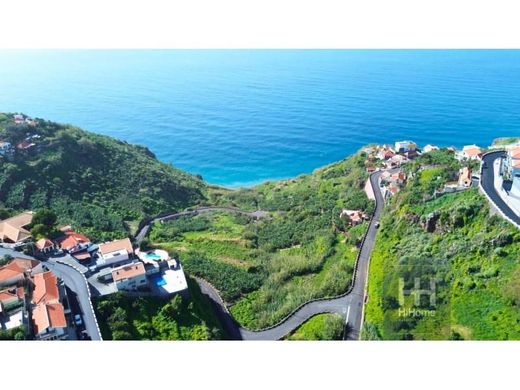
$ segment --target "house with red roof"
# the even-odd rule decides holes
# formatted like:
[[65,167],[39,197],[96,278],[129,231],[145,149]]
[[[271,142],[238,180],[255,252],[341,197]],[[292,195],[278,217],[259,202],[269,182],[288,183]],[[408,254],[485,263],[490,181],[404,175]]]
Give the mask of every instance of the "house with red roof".
[[72,254],[73,253],[81,251],[87,248],[91,243],[90,239],[84,235],[76,232],[71,229],[70,230],[68,226],[61,229],[64,234],[56,240],[57,244],[59,248]]
[[7,286],[21,285],[25,280],[26,274],[40,263],[34,260],[19,258],[15,258],[6,265],[0,268],[0,287]]
[[47,254],[55,250],[56,249],[56,245],[54,242],[47,238],[42,238],[35,243],[35,247],[38,252],[42,254]]
[[67,330],[67,324],[64,308],[60,301],[60,290],[58,284],[58,280],[52,272],[48,271],[34,275],[32,279],[34,287],[31,303],[33,304],[31,316],[35,338],[41,340],[64,339],[68,337]]

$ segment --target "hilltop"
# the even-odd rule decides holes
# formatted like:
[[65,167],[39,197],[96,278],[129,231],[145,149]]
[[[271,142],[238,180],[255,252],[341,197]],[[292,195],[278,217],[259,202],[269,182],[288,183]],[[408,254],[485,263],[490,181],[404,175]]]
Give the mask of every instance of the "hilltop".
[[109,137],[91,133],[70,125],[64,125],[40,119],[32,119],[20,114],[0,114],[0,206],[4,217],[16,211],[31,209],[50,208],[56,212],[61,222],[74,225],[76,229],[95,239],[105,239],[125,236],[134,231],[138,223],[147,216],[185,208],[202,202],[206,196],[207,186],[200,178],[189,174],[157,160],[152,152],[145,147],[126,143]]

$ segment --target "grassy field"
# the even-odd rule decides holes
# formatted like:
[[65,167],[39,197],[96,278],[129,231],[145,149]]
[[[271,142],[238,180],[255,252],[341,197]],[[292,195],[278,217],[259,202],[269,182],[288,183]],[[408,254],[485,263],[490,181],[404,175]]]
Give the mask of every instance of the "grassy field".
[[[474,189],[429,200],[412,203],[408,201],[412,192],[424,199],[426,194],[416,190],[431,188],[423,175],[417,175],[418,182],[411,180],[403,191],[385,209],[370,266],[369,283],[369,300],[366,310],[366,321],[363,335],[365,339],[468,339],[488,340],[520,339],[520,232],[511,225],[496,216],[491,215],[485,198]],[[414,277],[419,277],[421,288],[429,288],[431,279],[435,279],[436,297],[434,304],[426,297],[415,307],[410,297],[406,297],[403,303],[399,302],[399,278],[403,279],[406,288],[412,288]],[[423,310],[416,317],[405,316],[399,310],[413,308]],[[428,218],[436,218],[434,232],[427,232],[423,226]],[[437,175],[430,175],[429,180],[437,180]]]
[[343,333],[343,319],[340,315],[334,314],[319,314],[309,319],[285,339],[290,340],[341,340]]
[[153,245],[167,250],[172,254],[180,257],[187,272],[205,278],[216,287],[227,302],[234,317],[243,325],[255,330],[275,324],[298,306],[309,299],[334,295],[344,292],[349,286],[359,241],[366,227],[366,223],[352,228],[339,217],[342,208],[361,209],[370,212],[373,205],[365,196],[363,189],[366,178],[362,156],[356,155],[348,159],[292,180],[267,183],[248,190],[230,191],[215,188],[209,196],[213,204],[239,207],[251,210],[259,208],[269,212],[269,217],[259,220],[254,220],[246,216],[225,212],[214,212],[154,225],[150,234],[150,241]]
[[152,297],[131,297],[118,293],[95,300],[94,304],[102,335],[104,340],[201,340],[226,339],[227,335],[220,325],[206,296],[202,294],[196,282],[188,278],[190,298],[185,299],[178,295],[170,299],[164,299]]

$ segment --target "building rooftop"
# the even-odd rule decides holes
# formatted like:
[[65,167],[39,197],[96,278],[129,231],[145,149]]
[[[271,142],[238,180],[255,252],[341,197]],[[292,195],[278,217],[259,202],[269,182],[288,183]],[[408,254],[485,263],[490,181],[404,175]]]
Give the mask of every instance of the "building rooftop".
[[11,260],[8,264],[0,268],[0,282],[19,276],[24,274],[24,272],[30,270],[35,267],[40,263],[35,260],[19,258],[14,258],[16,259]]
[[33,276],[34,289],[33,294],[32,302],[35,304],[43,303],[55,303],[59,302],[59,292],[57,284],[57,279],[51,271],[40,273]]
[[139,262],[138,263],[134,263],[116,268],[112,270],[112,275],[115,282],[125,279],[131,278],[145,274],[145,268],[143,263]]
[[44,331],[49,328],[65,328],[67,325],[65,318],[63,306],[59,303],[41,303],[32,309],[32,317],[34,325],[34,329],[36,334],[40,333]]
[[32,212],[24,212],[13,217],[0,221],[0,238],[4,241],[10,241],[14,243],[20,241],[24,240],[31,236],[30,232],[23,228],[32,222],[33,214]]
[[134,252],[133,249],[132,244],[129,238],[124,238],[126,239],[115,240],[110,242],[104,243],[99,245],[99,252],[103,255],[113,252],[122,250],[126,250],[130,255]]

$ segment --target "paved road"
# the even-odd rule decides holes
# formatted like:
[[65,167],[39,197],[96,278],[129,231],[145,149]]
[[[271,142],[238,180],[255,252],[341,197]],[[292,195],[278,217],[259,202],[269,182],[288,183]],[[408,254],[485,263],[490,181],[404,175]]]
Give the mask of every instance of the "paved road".
[[159,221],[163,222],[171,220],[176,219],[183,216],[193,216],[204,213],[214,211],[227,211],[247,215],[253,218],[260,219],[268,216],[268,211],[259,210],[252,212],[245,211],[237,208],[228,207],[208,206],[206,207],[199,207],[192,210],[188,210],[169,214],[156,217],[152,219],[147,223],[140,228],[136,234],[135,237],[136,242],[140,242],[147,234],[151,225],[156,222]]
[[370,182],[375,194],[376,202],[374,213],[368,227],[366,235],[361,247],[358,257],[357,267],[355,271],[354,282],[345,294],[336,298],[316,300],[306,303],[275,326],[261,331],[252,331],[239,326],[228,311],[218,293],[211,285],[204,281],[198,280],[201,290],[210,297],[214,304],[220,306],[217,314],[232,338],[246,340],[279,340],[297,328],[307,320],[315,315],[323,313],[338,313],[348,320],[347,340],[359,340],[363,319],[363,311],[370,256],[374,245],[377,231],[376,224],[379,220],[384,205],[384,201],[379,186],[379,177],[382,172],[375,172],[370,177]]
[[498,194],[494,184],[495,179],[493,165],[496,159],[507,156],[505,151],[497,151],[488,153],[483,156],[483,166],[486,166],[481,171],[481,175],[480,182],[483,190],[496,207],[508,218],[518,225],[520,225],[520,216],[515,213]]
[[[79,304],[81,308],[82,316],[86,331],[93,340],[101,340],[101,336],[98,329],[96,320],[91,303],[89,293],[89,288],[83,275],[78,271],[68,265],[57,263],[55,259],[50,259],[46,261],[42,263],[66,284],[66,286],[75,293],[76,293]],[[33,257],[23,254],[23,253],[4,248],[0,248],[0,256],[8,254],[14,257],[19,257],[33,259]]]

